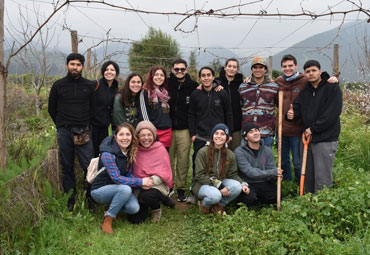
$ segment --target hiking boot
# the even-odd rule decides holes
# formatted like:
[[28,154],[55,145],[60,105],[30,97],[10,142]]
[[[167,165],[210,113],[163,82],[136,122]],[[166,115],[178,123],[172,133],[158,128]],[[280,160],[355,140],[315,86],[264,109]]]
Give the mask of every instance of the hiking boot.
[[212,211],[214,215],[220,215],[222,216],[224,212],[224,206],[218,205],[220,204],[216,204],[212,206]]
[[167,206],[167,207],[174,208],[176,204],[176,201],[171,199],[170,197],[166,197],[163,201],[162,199],[163,204]]
[[177,201],[182,202],[186,202],[187,200],[187,198],[184,190],[180,189],[178,189],[177,192]]
[[198,202],[199,210],[204,214],[209,214],[210,210],[210,208],[208,207],[203,206],[200,200],[198,200]]
[[113,234],[114,233],[112,227],[112,222],[114,218],[109,216],[105,216],[104,219],[103,224],[102,222],[101,229],[102,229],[104,233],[111,234]]
[[159,222],[161,218],[162,210],[162,208],[158,208],[160,209],[152,210],[152,222]]
[[196,200],[194,195],[190,195],[187,199],[186,202],[189,204],[195,204],[195,202]]

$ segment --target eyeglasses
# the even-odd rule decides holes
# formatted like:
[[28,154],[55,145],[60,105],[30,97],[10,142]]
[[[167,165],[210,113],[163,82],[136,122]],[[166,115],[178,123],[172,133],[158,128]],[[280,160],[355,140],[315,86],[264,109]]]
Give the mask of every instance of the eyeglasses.
[[182,72],[183,74],[186,70],[186,68],[174,68],[174,70],[177,74],[177,72]]

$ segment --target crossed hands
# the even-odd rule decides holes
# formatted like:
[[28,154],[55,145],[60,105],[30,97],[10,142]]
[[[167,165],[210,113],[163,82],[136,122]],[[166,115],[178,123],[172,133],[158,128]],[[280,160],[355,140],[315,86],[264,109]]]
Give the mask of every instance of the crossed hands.
[[154,184],[154,182],[152,178],[150,177],[144,177],[142,180],[142,189],[143,189],[147,190],[152,188]]

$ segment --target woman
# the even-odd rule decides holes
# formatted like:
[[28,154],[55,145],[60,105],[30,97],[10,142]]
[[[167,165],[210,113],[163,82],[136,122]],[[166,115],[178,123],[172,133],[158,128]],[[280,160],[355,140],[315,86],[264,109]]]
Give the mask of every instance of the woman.
[[106,137],[100,145],[100,155],[99,169],[104,166],[105,170],[96,177],[92,185],[91,197],[99,204],[110,204],[108,209],[105,213],[103,222],[101,226],[103,232],[113,234],[112,222],[116,217],[119,212],[124,212],[128,214],[136,214],[139,210],[139,204],[131,189],[140,187],[144,189],[152,188],[153,182],[151,178],[136,178],[133,173],[132,165],[135,160],[138,144],[133,127],[129,123],[124,123],[116,127],[115,136]]
[[95,109],[94,114],[92,120],[92,138],[94,150],[94,157],[97,157],[99,154],[99,146],[103,139],[108,136],[108,127],[111,123],[112,119],[112,113],[114,98],[117,92],[118,88],[118,82],[116,78],[119,74],[119,67],[116,62],[111,61],[107,61],[102,65],[101,72],[102,78],[98,82],[95,88]]
[[161,201],[166,205],[172,208],[175,206],[175,202],[169,198],[170,189],[173,187],[173,183],[172,174],[169,156],[165,148],[161,142],[155,141],[157,136],[156,129],[152,123],[148,121],[142,121],[137,124],[136,131],[139,141],[139,145],[136,160],[134,163],[134,175],[140,178],[150,177],[153,181],[153,187],[150,189],[142,189],[138,197],[140,205],[140,212],[136,215],[128,217],[134,223],[139,223],[143,221],[147,218],[148,208],[150,208],[152,212],[152,221],[156,222],[160,221],[162,210],[160,206]]
[[113,124],[118,125],[125,122],[130,123],[135,128],[138,122],[138,117],[139,97],[143,82],[142,77],[137,73],[132,73],[128,75],[128,76],[124,84],[124,86],[120,89],[119,93],[115,96],[113,108]]
[[163,143],[167,150],[171,146],[172,130],[172,124],[171,119],[169,113],[170,108],[168,102],[170,98],[168,91],[167,79],[167,75],[165,69],[159,66],[152,67],[147,76],[144,86],[143,96],[141,96],[140,100],[140,104],[144,105],[147,114],[144,113],[142,107],[140,112],[141,114],[140,120],[147,120],[151,121],[156,128],[159,141]]
[[233,152],[225,147],[230,135],[228,127],[224,123],[219,123],[214,126],[211,132],[211,136],[212,140],[208,146],[201,148],[197,154],[195,164],[196,173],[192,185],[192,191],[199,199],[198,204],[200,211],[205,214],[209,214],[211,206],[214,214],[223,213],[225,206],[237,197],[242,191],[247,194],[249,193],[248,183],[242,181],[237,172],[237,166],[235,156]]

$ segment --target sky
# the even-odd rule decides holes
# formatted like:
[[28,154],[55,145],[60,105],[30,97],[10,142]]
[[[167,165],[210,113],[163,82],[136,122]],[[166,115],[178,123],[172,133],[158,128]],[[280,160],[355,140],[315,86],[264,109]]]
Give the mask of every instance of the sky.
[[[106,38],[119,38],[124,42],[118,50],[127,51],[131,42],[140,39],[146,35],[149,26],[160,29],[177,40],[185,52],[190,50],[216,52],[219,47],[230,49],[238,55],[246,57],[255,55],[266,56],[272,55],[312,35],[332,29],[340,25],[343,19],[343,14],[313,19],[309,17],[274,17],[238,16],[219,18],[207,16],[191,17],[179,25],[184,16],[170,15],[141,14],[110,7],[102,4],[76,3],[72,3],[57,13],[48,23],[55,31],[55,36],[51,44],[62,50],[67,52],[71,50],[70,34],[69,30],[77,30],[79,35],[79,51],[83,53],[88,48],[99,43]],[[106,0],[104,1],[131,8],[149,11],[166,12],[191,13],[195,10],[215,10],[232,6],[238,7],[224,9],[223,14],[234,14],[239,12],[256,14],[261,12],[297,14],[302,13],[302,9],[317,14],[325,13],[329,11],[347,11],[357,7],[345,0],[219,0],[202,1],[204,0],[181,1],[175,0]],[[54,0],[5,0],[5,26],[7,30],[4,37],[10,38],[9,33],[19,39],[20,11],[25,16],[31,30],[35,31],[37,15],[41,21],[52,12]],[[370,18],[360,12],[346,15],[344,23],[358,20],[366,20]],[[362,7],[370,11],[370,0],[362,0]],[[176,26],[184,31],[174,31]],[[35,9],[39,9],[39,15],[35,14]],[[360,0],[353,0],[353,2],[360,4]],[[318,48],[323,45],[311,45]]]

